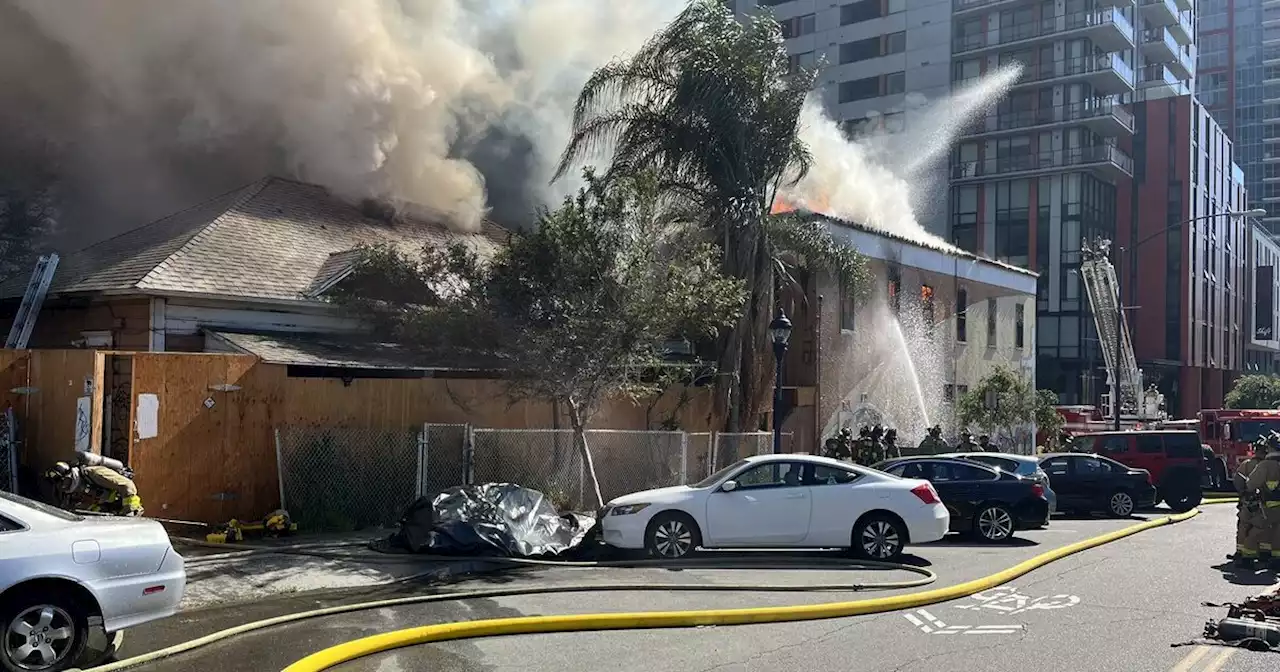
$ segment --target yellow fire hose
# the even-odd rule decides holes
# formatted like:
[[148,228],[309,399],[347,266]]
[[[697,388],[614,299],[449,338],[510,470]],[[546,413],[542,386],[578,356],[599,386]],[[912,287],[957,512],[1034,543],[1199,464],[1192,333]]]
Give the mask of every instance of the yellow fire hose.
[[[508,618],[424,626],[359,639],[317,652],[289,666],[284,672],[317,672],[368,655],[417,644],[498,635],[645,628],[666,628],[782,622],[838,618],[912,608],[961,598],[1001,585],[1061,558],[1154,528],[1186,520],[1200,513],[1196,511],[1158,518],[1047,552],[995,574],[945,588],[872,599],[797,606],[663,612],[614,613]],[[904,564],[839,561],[844,567],[900,570],[919,574],[922,578],[907,581],[821,586],[698,584],[581,584],[484,590],[404,597],[319,609],[243,624],[167,648],[83,671],[88,672],[116,672],[190,651],[243,634],[308,619],[372,609],[434,602],[520,595],[604,591],[646,591],[795,592],[880,590],[919,587],[936,581],[937,577],[931,570]],[[499,558],[514,564],[544,564],[564,566],[601,567],[673,566],[672,562],[650,561],[610,563],[562,563]],[[723,560],[707,559],[675,565],[726,565]],[[832,561],[815,563],[810,559],[801,564],[787,563],[787,567],[798,570],[814,564],[830,566]],[[263,549],[247,547],[256,552],[290,552],[289,548]],[[304,548],[291,551],[320,555],[319,549]],[[741,559],[734,559],[733,565],[742,565]]]

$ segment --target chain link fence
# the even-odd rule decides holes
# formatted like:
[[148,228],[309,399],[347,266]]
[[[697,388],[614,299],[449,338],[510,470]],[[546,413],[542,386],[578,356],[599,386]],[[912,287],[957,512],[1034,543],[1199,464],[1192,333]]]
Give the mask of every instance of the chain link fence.
[[417,496],[427,495],[468,482],[467,445],[470,427],[464,424],[443,424],[427,423],[421,427],[423,451],[416,491]]
[[0,416],[0,489],[13,493],[17,493],[17,454],[18,450],[17,441],[18,436],[16,418],[12,408],[7,408]]
[[284,426],[276,431],[277,460],[282,504],[302,529],[310,531],[350,531],[395,525],[406,507],[417,495],[425,450],[421,428],[392,429],[360,427],[323,427]]
[[[581,452],[575,448],[573,430],[541,429],[476,429],[472,430],[471,463],[471,483],[510,482],[543,492],[560,510],[571,509],[594,508],[588,504],[594,498],[594,494],[588,495],[589,488]],[[599,458],[595,458],[597,471],[601,470]]]
[[[686,433],[677,431],[587,430],[585,434],[595,464],[602,496],[606,502],[612,499],[633,492],[690,483],[688,455],[686,451]],[[693,477],[692,482],[702,479]]]

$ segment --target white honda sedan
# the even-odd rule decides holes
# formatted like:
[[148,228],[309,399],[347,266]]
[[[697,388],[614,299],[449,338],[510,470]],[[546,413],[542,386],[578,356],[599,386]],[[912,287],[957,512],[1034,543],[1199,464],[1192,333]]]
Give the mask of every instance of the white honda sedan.
[[84,517],[0,491],[0,670],[56,672],[76,666],[89,638],[90,621],[101,620],[101,627],[109,636],[126,628],[172,615],[177,611],[185,586],[184,559],[171,547],[168,535],[158,521],[118,517]]
[[827,458],[807,455],[771,455],[746,458],[695,484],[650,490],[623,496],[608,502],[600,517],[604,542],[621,549],[643,549],[660,558],[680,558],[699,548],[850,548],[861,557],[882,561],[897,559],[906,545],[939,541],[949,530],[949,514],[929,481],[901,478],[875,470]]

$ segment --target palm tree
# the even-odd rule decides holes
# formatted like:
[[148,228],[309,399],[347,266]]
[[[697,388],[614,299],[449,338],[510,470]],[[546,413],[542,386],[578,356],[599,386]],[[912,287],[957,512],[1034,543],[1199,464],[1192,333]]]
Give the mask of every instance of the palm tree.
[[772,367],[765,366],[764,345],[778,283],[792,281],[791,267],[801,261],[833,269],[850,285],[860,279],[864,268],[856,252],[834,243],[821,224],[769,216],[779,189],[803,179],[812,159],[798,132],[800,114],[817,72],[792,67],[779,23],[765,15],[741,24],[723,4],[715,0],[695,0],[630,58],[613,62],[596,71],[584,85],[575,108],[572,135],[557,172],[557,178],[588,157],[608,161],[605,181],[649,172],[661,176],[661,189],[684,209],[696,208],[706,235],[721,244],[725,274],[744,280],[751,296],[740,322],[720,339],[718,400],[729,432],[753,427],[764,403],[760,391],[771,382]]

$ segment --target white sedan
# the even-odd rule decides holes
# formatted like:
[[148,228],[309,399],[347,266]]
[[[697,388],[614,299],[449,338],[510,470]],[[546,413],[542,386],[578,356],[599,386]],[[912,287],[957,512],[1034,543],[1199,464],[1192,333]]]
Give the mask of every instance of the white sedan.
[[84,517],[0,491],[0,670],[55,672],[76,666],[89,638],[90,620],[101,620],[101,628],[110,635],[126,628],[172,615],[177,611],[185,586],[184,559],[172,548],[167,533],[157,521],[118,517]]
[[875,470],[827,458],[807,455],[769,455],[746,458],[695,484],[639,492],[614,499],[602,510],[601,523],[604,542],[621,549],[643,549],[660,558],[680,558],[699,548],[850,548],[859,556],[884,562],[899,557],[905,545],[939,541],[949,530],[949,514],[929,481],[901,478]]

